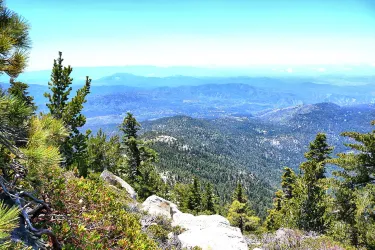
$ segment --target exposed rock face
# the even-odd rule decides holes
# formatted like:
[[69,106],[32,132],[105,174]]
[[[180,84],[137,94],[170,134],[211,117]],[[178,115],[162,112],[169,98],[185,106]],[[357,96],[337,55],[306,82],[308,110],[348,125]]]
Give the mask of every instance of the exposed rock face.
[[239,228],[232,227],[227,219],[219,215],[206,215],[194,216],[190,214],[182,213],[178,213],[173,216],[172,225],[181,227],[187,230],[178,236],[181,242],[183,248],[190,248],[195,246],[199,246],[203,249],[222,250],[247,250],[248,248],[247,244]]
[[142,205],[142,209],[154,215],[161,215],[166,217],[172,219],[172,226],[180,226],[186,230],[178,236],[183,248],[191,248],[195,246],[199,246],[204,250],[247,250],[248,248],[247,244],[239,228],[232,227],[227,219],[219,215],[203,215],[197,216],[179,211],[176,205],[160,197],[153,195],[146,199],[146,200]]
[[145,200],[142,205],[142,209],[152,215],[157,215],[164,216],[169,219],[172,219],[172,215],[177,212],[181,213],[175,204],[169,201],[155,195],[152,195]]
[[125,181],[119,177],[115,175],[109,171],[107,170],[105,170],[101,173],[100,178],[101,178],[105,181],[111,185],[116,186],[114,187],[120,188],[126,190],[129,195],[132,199],[136,200],[137,196],[137,194],[133,188]]

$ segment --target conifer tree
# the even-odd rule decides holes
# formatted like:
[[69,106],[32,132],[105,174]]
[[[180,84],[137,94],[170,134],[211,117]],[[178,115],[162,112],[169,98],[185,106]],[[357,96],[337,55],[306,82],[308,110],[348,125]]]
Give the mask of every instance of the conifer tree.
[[17,82],[12,79],[11,78],[10,84],[11,84],[7,91],[8,91],[9,94],[16,97],[20,100],[22,101],[34,111],[36,111],[37,107],[35,106],[34,99],[33,97],[29,95],[28,89],[29,87],[26,83],[18,82]]
[[269,210],[268,209],[268,214],[266,219],[264,223],[268,231],[274,231],[280,228],[281,227],[283,212],[282,210],[285,197],[283,191],[279,190],[275,192],[275,197],[273,200],[273,208]]
[[244,190],[239,181],[233,195],[233,201],[229,209],[227,217],[232,226],[240,227],[241,232],[247,232],[256,231],[259,226],[260,218],[254,216],[254,212],[250,208],[246,198]]
[[[310,143],[309,147],[309,151],[305,153],[305,157],[308,161],[309,162],[314,163],[316,164],[314,169],[304,169],[304,166],[301,166],[302,170],[306,172],[310,171],[315,173],[314,174],[316,175],[315,179],[320,179],[325,178],[325,163],[328,159],[332,158],[330,156],[334,148],[328,145],[326,135],[323,133],[318,133],[314,141]],[[319,166],[322,162],[323,166]]]
[[140,125],[132,113],[128,112],[127,113],[127,114],[123,121],[123,123],[121,127],[120,126],[120,131],[122,131],[124,135],[125,138],[128,139],[132,138],[137,139],[138,135],[137,134],[140,129]]
[[239,182],[238,182],[235,190],[233,196],[233,200],[236,200],[240,202],[241,203],[247,203],[247,200],[245,192],[243,187],[241,183]]
[[287,167],[285,167],[284,170],[284,172],[281,178],[281,185],[286,199],[290,199],[293,198],[293,191],[297,176],[296,175],[293,170]]
[[[350,239],[351,244],[355,246],[363,246],[369,249],[375,248],[375,240],[373,236],[375,233],[375,217],[373,208],[375,207],[374,189],[375,173],[375,130],[368,133],[350,132],[343,132],[342,135],[349,138],[354,142],[344,144],[352,150],[347,153],[342,153],[338,154],[338,158],[328,161],[340,167],[340,171],[334,172],[337,177],[337,185],[334,190],[335,204],[338,212],[336,214],[336,225],[344,224],[345,230],[336,230],[335,234],[342,235],[340,240]],[[375,125],[374,120],[371,125]]]
[[273,231],[279,229],[283,224],[287,224],[290,214],[290,212],[288,217],[287,214],[289,209],[292,204],[291,200],[296,196],[295,192],[297,177],[293,170],[291,168],[285,167],[282,174],[281,178],[281,182],[282,190],[278,190],[275,192],[275,196],[272,209],[268,210],[268,214],[265,222],[265,226],[268,230]]
[[165,184],[161,179],[154,166],[153,163],[157,161],[157,153],[152,149],[148,147],[148,143],[138,139],[138,135],[137,133],[140,129],[140,125],[132,114],[128,112],[122,123],[119,127],[120,131],[123,132],[122,145],[126,155],[126,159],[127,171],[121,169],[121,172],[126,172],[126,177],[136,190],[140,198],[143,199],[153,194],[160,193],[164,188]]
[[0,0],[0,59],[0,75],[5,73],[11,77],[16,77],[25,69],[27,61],[28,56],[27,51],[30,47],[29,30],[30,28],[28,23],[19,15],[13,11],[7,8],[4,1]]
[[314,231],[322,233],[327,229],[327,225],[324,219],[327,207],[325,203],[326,197],[325,189],[324,189],[322,181],[325,177],[325,166],[327,161],[330,157],[333,148],[328,145],[326,135],[321,133],[318,133],[314,141],[309,144],[309,151],[305,153],[307,161],[301,164],[300,168],[304,172],[301,178],[302,190],[298,195],[301,203],[300,207],[301,213],[297,223],[301,229],[308,231]]
[[213,192],[213,188],[211,183],[208,182],[205,187],[204,200],[204,210],[210,213],[210,214],[214,214],[216,213],[215,204],[216,204],[215,197]]
[[137,139],[137,133],[140,129],[140,125],[132,114],[129,111],[123,121],[124,122],[120,125],[120,129],[123,133],[123,143],[125,147],[128,161],[129,173],[129,178],[132,182],[136,181],[136,177],[140,176],[141,154],[139,147],[139,142]]
[[63,66],[62,52],[59,52],[59,57],[53,61],[54,63],[51,76],[51,81],[48,83],[51,93],[46,93],[44,94],[48,99],[47,107],[49,108],[50,112],[54,118],[62,120],[67,128],[70,132],[70,136],[68,138],[63,144],[61,148],[63,154],[65,158],[66,164],[68,166],[74,163],[80,168],[83,166],[78,166],[84,164],[84,160],[83,160],[86,149],[86,137],[79,130],[86,122],[86,118],[81,112],[83,108],[83,105],[86,101],[86,96],[90,93],[91,80],[87,75],[85,85],[77,91],[76,95],[69,99],[72,88],[71,85],[73,80],[70,76],[72,69],[70,66]]
[[[20,82],[15,82],[12,78],[11,80],[11,85],[7,90],[10,95],[16,98],[25,104],[25,106],[29,107],[32,112],[30,115],[34,114],[37,108],[34,103],[33,101],[33,97],[28,94],[27,90],[29,86],[27,84]],[[27,139],[28,130],[27,132],[27,125],[23,131],[19,131],[19,135],[23,138],[15,141],[15,146],[18,147],[25,146],[27,142],[26,137]],[[30,116],[24,116],[25,120],[21,121],[18,121],[22,124],[27,124],[29,120]]]
[[202,207],[202,200],[201,187],[199,179],[196,177],[193,178],[193,182],[190,186],[188,193],[187,204],[187,208],[197,214],[198,213],[201,211]]

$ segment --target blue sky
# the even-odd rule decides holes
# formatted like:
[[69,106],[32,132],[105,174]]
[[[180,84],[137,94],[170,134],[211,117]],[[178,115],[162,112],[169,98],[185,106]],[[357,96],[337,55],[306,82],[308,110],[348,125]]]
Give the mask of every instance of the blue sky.
[[50,69],[58,51],[62,51],[66,62],[74,67],[81,66],[150,65],[163,66],[174,66],[179,65],[192,66],[244,67],[254,65],[343,64],[375,64],[375,4],[370,0],[253,0],[111,0],[7,0],[8,7],[25,17],[31,24],[31,38],[33,42],[28,70]]

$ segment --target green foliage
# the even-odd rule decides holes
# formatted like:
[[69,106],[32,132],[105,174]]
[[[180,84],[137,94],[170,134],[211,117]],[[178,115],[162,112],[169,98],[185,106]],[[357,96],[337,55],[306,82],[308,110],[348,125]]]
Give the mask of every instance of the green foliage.
[[195,214],[201,211],[202,207],[202,203],[201,184],[197,177],[193,178],[193,183],[189,186],[187,198],[187,208]]
[[124,141],[129,139],[131,138],[135,138],[136,140],[138,136],[137,133],[140,129],[140,125],[132,113],[128,112],[127,113],[127,114],[123,121],[122,125],[120,127],[120,131],[122,131],[125,138]]
[[120,129],[123,133],[123,140],[122,142],[125,148],[127,157],[128,173],[128,178],[134,182],[139,175],[140,177],[141,154],[139,146],[140,142],[137,139],[137,132],[140,126],[132,114],[128,112],[126,117],[124,119],[122,124],[120,125]]
[[107,135],[100,129],[95,136],[87,134],[88,137],[87,142],[87,150],[86,159],[87,163],[82,165],[85,167],[78,168],[80,172],[80,175],[85,176],[90,172],[102,172],[105,168],[117,175],[121,175],[124,174],[124,169],[125,159],[122,154],[121,144],[120,143],[119,136],[116,135],[107,140]]
[[293,196],[293,190],[296,180],[297,177],[293,170],[287,167],[285,167],[284,170],[284,172],[281,178],[281,186],[283,190],[285,198],[287,199],[291,199]]
[[5,241],[9,240],[10,234],[11,231],[15,229],[18,225],[20,223],[18,223],[20,211],[18,207],[11,207],[11,208],[6,205],[1,201],[0,202],[0,241]]
[[295,228],[308,231],[313,231],[321,233],[325,232],[329,226],[328,215],[329,211],[328,207],[329,199],[326,193],[327,180],[325,178],[325,165],[333,149],[327,144],[325,134],[318,133],[314,141],[309,144],[309,151],[305,153],[305,158],[308,160],[300,165],[301,175],[297,176],[290,168],[284,168],[281,185],[282,185],[283,192],[280,191],[276,192],[276,197],[274,201],[274,208],[269,210],[269,214],[265,222],[265,227],[269,230],[273,231],[283,226]]
[[214,194],[212,185],[211,183],[207,183],[205,186],[205,188],[203,198],[203,212],[204,210],[206,214],[215,214],[217,209],[216,210],[217,204],[217,199]]
[[227,217],[232,226],[239,227],[242,233],[243,232],[253,232],[257,230],[260,225],[260,218],[255,216],[254,216],[253,212],[249,211],[248,204],[244,203],[240,203],[237,199],[231,205],[228,212],[228,216]]
[[169,199],[178,206],[181,211],[186,212],[187,212],[187,196],[189,188],[189,186],[188,184],[180,183],[176,183],[173,187],[171,191]]
[[301,212],[300,217],[297,223],[300,228],[309,231],[313,231],[323,233],[327,228],[326,216],[327,208],[327,203],[326,205],[327,197],[325,187],[325,174],[326,170],[325,166],[328,159],[330,159],[330,155],[334,148],[328,145],[326,135],[321,133],[318,133],[314,141],[310,143],[309,150],[305,155],[307,162],[302,163],[300,167],[303,172],[302,181],[301,180],[302,188],[299,197],[301,205]]
[[12,96],[8,96],[4,94],[0,93],[0,142],[5,145],[9,145],[9,141],[15,141],[21,139],[25,139],[26,135],[24,134],[27,129],[28,125],[27,121],[32,116],[33,110],[29,107],[21,100],[16,97]]
[[157,153],[149,147],[147,143],[142,140],[137,139],[138,135],[137,133],[140,128],[140,125],[132,114],[128,112],[119,128],[122,133],[123,131],[123,136],[121,144],[121,148],[126,155],[125,166],[123,172],[125,177],[137,192],[138,196],[141,200],[145,199],[151,195],[165,193],[165,184],[161,179],[153,164],[157,161]]
[[[202,183],[211,183],[219,204],[217,213],[226,215],[224,207],[232,202],[232,193],[227,191],[235,189],[239,180],[245,188],[245,194],[249,201],[251,208],[255,210],[257,215],[265,217],[266,210],[272,203],[272,194],[275,188],[268,183],[273,183],[274,172],[279,173],[280,162],[275,159],[282,159],[282,156],[256,157],[258,153],[264,155],[264,152],[254,151],[260,148],[249,150],[249,145],[254,145],[260,138],[253,125],[246,121],[235,123],[231,120],[214,120],[210,121],[179,116],[179,117],[166,118],[153,122],[142,123],[144,133],[141,137],[154,143],[150,146],[159,154],[159,161],[155,164],[158,170],[164,173],[169,173],[172,184],[179,183],[190,184],[194,176],[199,178]],[[266,149],[267,154],[274,151]]]
[[238,183],[233,195],[233,201],[229,209],[227,217],[232,226],[239,227],[242,232],[253,232],[257,230],[260,226],[260,218],[254,215],[254,211],[250,210],[247,200],[244,195],[244,191],[242,185]]
[[27,51],[30,47],[29,31],[30,27],[28,23],[19,15],[13,11],[7,8],[3,0],[1,0],[0,3],[0,69],[0,75],[4,73],[12,77],[17,77],[25,68],[28,55],[27,56]]
[[240,202],[241,203],[247,203],[247,199],[245,194],[244,189],[241,183],[239,181],[234,192],[233,199],[234,200],[236,200]]
[[83,108],[83,105],[86,101],[86,97],[90,91],[91,79],[86,77],[85,85],[77,91],[76,95],[69,100],[70,94],[72,89],[71,85],[73,80],[70,76],[72,69],[70,66],[64,68],[63,64],[62,53],[59,51],[59,57],[54,62],[51,77],[51,81],[48,83],[51,93],[45,93],[44,96],[48,98],[49,103],[46,104],[51,114],[54,118],[62,120],[70,133],[68,139],[62,144],[61,149],[67,165],[68,167],[72,164],[78,165],[78,168],[83,168],[82,164],[84,164],[83,158],[85,157],[86,145],[86,139],[84,135],[82,135],[78,129],[86,123],[86,118],[81,112]]
[[[156,244],[143,233],[139,221],[139,217],[126,211],[125,206],[128,202],[127,197],[122,192],[118,192],[112,189],[99,180],[79,179],[74,177],[70,177],[58,186],[55,186],[55,190],[48,194],[55,209],[55,213],[66,219],[53,222],[47,222],[46,226],[50,226],[64,244],[66,249],[157,249]],[[55,178],[64,180],[64,176],[56,176]]]
[[159,174],[153,166],[149,164],[142,164],[140,167],[140,174],[137,178],[133,185],[140,199],[143,200],[152,195],[155,194],[162,196],[164,196],[164,190],[166,187]]
[[273,202],[273,209],[268,210],[268,214],[264,223],[265,228],[269,231],[274,231],[280,228],[282,224],[283,218],[283,212],[285,211],[280,211],[283,209],[284,201],[284,195],[283,191],[279,190],[275,192],[275,196]]
[[154,240],[164,249],[176,249],[171,246],[169,248],[168,245],[170,245],[169,240],[168,234],[172,232],[175,236],[182,233],[182,229],[179,227],[172,227],[171,222],[171,221],[162,216],[152,217],[152,224],[146,227],[146,233]]
[[63,119],[63,114],[67,104],[71,90],[72,90],[71,85],[73,80],[70,76],[72,70],[71,66],[65,67],[62,64],[63,60],[62,57],[62,52],[59,52],[59,58],[54,60],[54,63],[51,76],[51,80],[48,84],[50,89],[52,93],[45,93],[44,96],[48,98],[49,103],[46,105],[49,109],[51,114],[57,119]]
[[[310,143],[309,147],[309,151],[305,153],[305,157],[308,161],[313,162],[323,162],[330,158],[330,154],[332,153],[333,149],[333,147],[329,146],[327,143],[327,138],[325,134],[323,133],[318,133],[314,141]],[[321,171],[316,174],[318,174],[317,178],[324,178],[324,171]]]
[[375,130],[368,133],[348,132],[343,133],[342,135],[351,139],[352,143],[344,144],[352,150],[347,153],[342,153],[338,154],[338,158],[328,161],[340,167],[340,170],[334,173],[338,177],[334,184],[333,193],[335,198],[334,203],[334,208],[337,212],[334,215],[334,221],[329,233],[337,239],[351,244],[357,247],[363,246],[369,249],[375,248],[374,234],[375,222],[374,208],[375,204],[374,195],[374,186],[375,162],[373,158],[375,151]]
[[0,164],[1,174],[7,179],[15,173],[9,169],[8,165],[15,157],[20,152],[16,146],[24,145],[27,137],[28,127],[29,124],[28,121],[33,112],[31,108],[26,105],[21,100],[14,96],[10,96],[5,94],[0,91]]
[[68,135],[67,131],[61,121],[55,119],[50,115],[46,115],[39,117],[33,117],[30,122],[30,126],[27,146],[20,149],[26,157],[19,162],[23,164],[28,168],[28,174],[26,177],[26,183],[23,184],[32,190],[32,192],[36,191],[43,194],[48,186],[47,183],[53,182],[55,174],[61,172],[60,165],[62,158],[59,150],[59,146],[61,143]]
[[29,87],[26,83],[18,82],[11,80],[11,85],[7,90],[9,94],[17,98],[22,101],[29,107],[34,111],[36,111],[37,107],[35,106],[34,99],[32,96],[30,96],[28,92],[27,93]]

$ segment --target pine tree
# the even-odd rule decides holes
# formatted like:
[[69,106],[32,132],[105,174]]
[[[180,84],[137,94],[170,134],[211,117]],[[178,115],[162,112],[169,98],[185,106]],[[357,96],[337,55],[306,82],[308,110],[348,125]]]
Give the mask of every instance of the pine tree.
[[286,199],[290,199],[293,198],[293,191],[297,176],[296,175],[293,170],[287,167],[285,167],[284,170],[284,172],[281,178],[281,185]]
[[[281,182],[282,190],[278,190],[275,192],[275,196],[272,209],[268,210],[268,214],[265,222],[265,226],[269,231],[273,231],[279,229],[283,225],[287,225],[290,216],[295,211],[290,211],[289,207],[292,205],[292,199],[296,196],[295,192],[297,177],[293,170],[285,166],[283,173],[281,177]],[[294,218],[290,219],[294,221]]]
[[11,77],[16,77],[25,69],[28,55],[27,56],[27,51],[30,47],[29,30],[30,29],[29,25],[21,16],[7,8],[4,1],[0,0],[0,59],[0,75],[5,73]]
[[187,204],[187,208],[196,214],[200,212],[202,208],[202,200],[201,187],[200,182],[198,178],[194,177],[193,179],[193,183],[190,185],[188,193]]
[[[336,214],[336,226],[344,223],[346,230],[341,229],[339,233],[337,228],[335,234],[343,235],[340,240],[350,239],[351,244],[355,246],[362,245],[368,249],[375,249],[375,240],[373,236],[375,233],[375,217],[373,208],[375,207],[374,189],[375,173],[375,130],[368,133],[350,132],[343,132],[342,135],[349,138],[354,142],[344,144],[352,150],[347,153],[342,153],[338,154],[338,158],[328,161],[338,166],[342,169],[334,173],[338,178],[336,182],[337,184],[334,190],[335,204],[338,212]],[[375,120],[371,123],[375,126]]]
[[140,129],[140,125],[132,114],[128,112],[122,123],[119,127],[120,131],[123,132],[122,147],[125,150],[126,158],[127,171],[122,169],[121,172],[126,172],[126,177],[136,190],[140,198],[144,199],[153,194],[159,194],[163,190],[165,185],[155,168],[153,164],[157,161],[157,154],[152,148],[148,147],[148,143],[138,139],[138,132]]
[[283,212],[282,210],[285,197],[283,191],[279,190],[275,192],[275,197],[273,200],[273,208],[269,210],[268,209],[268,214],[266,219],[264,223],[268,231],[274,231],[280,228],[282,222]]
[[128,163],[129,171],[128,176],[129,174],[129,179],[134,183],[139,175],[140,177],[141,153],[139,147],[140,142],[137,139],[137,133],[140,129],[140,125],[135,118],[129,111],[123,121],[124,122],[120,125],[120,129],[123,133],[123,145],[125,146]]
[[68,102],[70,93],[72,89],[71,85],[73,80],[70,76],[72,69],[70,66],[64,68],[63,64],[62,52],[59,52],[59,58],[54,60],[54,63],[51,76],[51,80],[52,81],[48,82],[49,88],[53,93],[45,93],[44,96],[48,98],[49,103],[46,104],[49,109],[51,114],[57,119],[63,119],[63,114]]
[[247,203],[247,200],[245,192],[243,187],[241,183],[239,182],[238,182],[235,190],[233,196],[233,200],[237,200],[241,203]]
[[86,118],[81,112],[83,108],[83,105],[86,101],[86,97],[90,91],[91,80],[87,76],[85,84],[76,94],[69,102],[69,97],[72,89],[71,85],[73,80],[70,76],[72,69],[70,66],[64,67],[62,63],[63,63],[62,53],[60,51],[58,59],[54,60],[54,64],[51,76],[51,80],[48,84],[52,93],[45,93],[44,96],[48,98],[47,106],[54,118],[62,120],[70,132],[70,135],[66,141],[62,145],[61,149],[66,161],[65,165],[69,166],[74,163],[79,168],[83,168],[80,164],[84,164],[84,160],[83,160],[87,146],[86,143],[86,137],[79,130],[86,122]]
[[302,163],[300,167],[303,173],[301,178],[302,190],[299,196],[301,206],[300,208],[301,212],[300,217],[297,223],[301,229],[308,231],[314,231],[322,233],[326,230],[327,226],[325,220],[325,215],[327,207],[325,203],[326,197],[323,180],[326,172],[325,166],[327,161],[330,157],[333,148],[328,145],[326,135],[321,133],[318,133],[314,141],[309,144],[309,151],[305,153],[306,162]]
[[132,113],[128,112],[127,111],[127,115],[124,119],[121,127],[120,128],[120,129],[123,133],[126,139],[135,138],[136,140],[138,136],[137,134],[140,129],[140,125]]
[[204,199],[204,210],[211,214],[215,214],[216,212],[215,204],[216,206],[215,196],[214,196],[212,184],[208,182],[205,187]]
[[250,208],[244,193],[245,193],[242,186],[239,181],[233,195],[233,201],[229,209],[227,217],[232,226],[240,227],[241,232],[251,232],[257,230],[260,224],[260,218],[254,216],[254,212]]
[[[10,95],[16,98],[22,102],[33,111],[30,115],[34,114],[37,108],[34,103],[33,101],[33,97],[28,95],[30,94],[27,91],[28,87],[30,87],[26,84],[21,82],[16,82],[11,79],[11,85],[9,89],[7,90]],[[19,132],[22,139],[20,139],[15,141],[15,146],[17,147],[21,147],[26,145],[27,141],[26,138],[28,132],[26,128],[25,130]],[[27,124],[29,120],[30,116],[24,116],[25,120],[23,121],[18,121],[22,124]],[[27,127],[26,125],[25,128]]]
[[[106,135],[102,130],[103,129],[99,129],[99,130],[96,135],[97,136],[90,136],[88,140],[88,145],[87,149],[88,153],[88,164],[87,164],[92,171],[97,172],[101,172],[103,171],[105,167],[106,155],[107,148],[106,141],[107,136]],[[87,174],[87,170],[83,170],[81,174],[84,176],[88,175]]]
[[16,97],[20,100],[22,101],[34,111],[36,111],[37,107],[35,106],[34,99],[33,97],[29,95],[28,90],[29,86],[25,83],[20,82],[16,82],[12,79],[10,83],[12,83],[11,84],[7,91],[8,91],[9,94]]
[[[316,176],[316,179],[320,179],[325,178],[325,163],[328,159],[332,158],[330,156],[334,148],[328,145],[326,135],[323,133],[318,133],[314,141],[310,143],[309,147],[309,151],[305,153],[305,158],[309,161],[307,162],[315,163],[315,169],[313,169],[309,170],[314,172]],[[302,170],[306,171],[310,171],[305,169],[304,170],[304,166],[301,166]],[[324,166],[319,166],[322,162]]]
[[33,110],[29,107],[21,100],[16,97],[8,96],[4,93],[0,93],[0,143],[9,150],[15,154],[17,150],[14,142],[21,141],[25,141],[27,136],[25,132],[28,128],[28,121],[33,113]]

